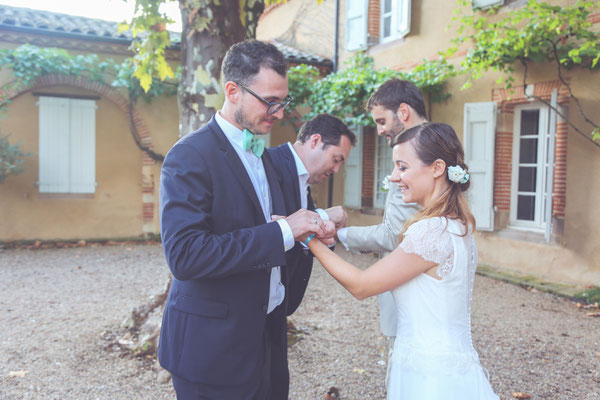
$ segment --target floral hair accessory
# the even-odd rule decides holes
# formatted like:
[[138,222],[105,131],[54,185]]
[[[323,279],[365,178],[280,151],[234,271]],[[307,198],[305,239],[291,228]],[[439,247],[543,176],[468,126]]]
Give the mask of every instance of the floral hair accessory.
[[390,189],[391,180],[390,182],[391,175],[390,174],[383,179],[381,183],[382,185],[380,189],[383,192],[388,192]]
[[449,166],[448,169],[448,176],[450,180],[450,181],[463,184],[467,182],[469,182],[468,181],[470,177],[468,173],[462,168],[458,165],[454,166]]

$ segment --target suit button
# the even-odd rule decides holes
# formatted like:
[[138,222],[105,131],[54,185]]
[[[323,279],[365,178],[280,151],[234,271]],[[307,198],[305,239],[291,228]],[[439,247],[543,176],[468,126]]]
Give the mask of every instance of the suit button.
[[262,309],[264,310],[262,311],[267,311],[268,307],[267,305],[263,305]]

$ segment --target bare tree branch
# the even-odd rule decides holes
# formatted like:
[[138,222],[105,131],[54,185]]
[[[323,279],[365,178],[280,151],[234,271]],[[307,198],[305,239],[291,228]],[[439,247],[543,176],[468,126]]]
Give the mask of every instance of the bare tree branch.
[[128,114],[129,118],[130,132],[132,137],[138,148],[146,153],[150,158],[154,160],[162,163],[164,160],[164,155],[155,152],[148,147],[142,144],[133,119],[134,102],[130,94],[129,99]]
[[[600,147],[600,143],[595,140],[572,123],[568,118],[568,116],[564,115],[559,109],[546,100],[538,96],[533,95],[531,96],[526,95],[528,67],[528,60],[523,57],[519,57],[519,60],[524,68],[523,77],[523,86],[524,96],[526,97],[535,99],[541,102],[553,110],[564,120],[578,133],[586,139],[598,147]],[[551,42],[554,48],[555,57],[558,67],[558,76],[561,83],[567,87],[570,93],[570,97],[574,99],[581,115],[582,115],[586,122],[596,129],[599,127],[585,115],[581,106],[577,98],[573,94],[570,86],[562,76],[560,65],[560,60],[559,60],[555,42]]]

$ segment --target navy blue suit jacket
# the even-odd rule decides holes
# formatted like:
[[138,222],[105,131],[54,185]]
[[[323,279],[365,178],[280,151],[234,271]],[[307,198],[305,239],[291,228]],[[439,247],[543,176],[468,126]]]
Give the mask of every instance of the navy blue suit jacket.
[[[267,322],[267,309],[271,268],[287,263],[280,226],[275,222],[267,223],[250,179],[240,159],[213,117],[207,125],[179,140],[168,153],[162,167],[160,193],[161,234],[165,255],[173,277],[164,313],[158,353],[160,364],[172,373],[189,381],[202,384],[236,386],[255,382],[259,385],[264,357],[264,329],[270,329],[273,344],[272,369],[283,368],[287,374],[287,357],[285,325],[285,302],[269,315],[270,326]],[[262,158],[271,191],[273,214],[286,215],[286,209],[276,172],[266,151]],[[273,398],[287,398],[288,381],[273,380],[274,392],[284,393]],[[282,267],[282,283],[287,284],[286,267]]]
[[[313,255],[297,241],[294,248],[286,253],[287,261],[287,270],[289,286],[287,293],[287,315],[291,315],[297,308],[300,304],[304,295],[311,274],[313,262]],[[278,175],[280,185],[284,196],[288,216],[301,208],[301,196],[306,194],[300,194],[298,174],[294,157],[287,143],[268,150]],[[310,193],[307,196],[307,208],[311,210],[316,209]]]

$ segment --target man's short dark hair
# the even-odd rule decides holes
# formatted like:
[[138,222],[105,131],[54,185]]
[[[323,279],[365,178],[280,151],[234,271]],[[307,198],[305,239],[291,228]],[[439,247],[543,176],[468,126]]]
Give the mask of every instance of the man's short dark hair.
[[396,112],[403,102],[413,108],[421,118],[425,119],[426,117],[424,98],[420,90],[411,81],[394,78],[383,83],[379,87],[370,97],[366,107],[367,111],[371,111],[373,107],[378,105],[382,106],[386,109]]
[[303,125],[297,137],[298,142],[305,143],[312,135],[316,134],[320,135],[324,144],[324,148],[330,145],[338,146],[341,140],[341,136],[346,136],[354,147],[356,143],[356,136],[347,126],[342,120],[334,116],[327,114],[319,114],[308,121]]
[[226,53],[222,63],[221,74],[224,83],[230,81],[246,85],[251,83],[253,79],[259,72],[261,68],[272,69],[280,75],[286,77],[287,65],[283,55],[273,44],[255,40],[247,40],[233,45],[229,49]]

